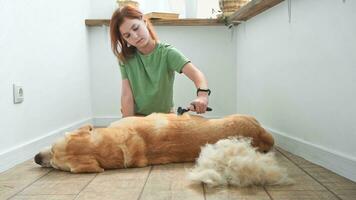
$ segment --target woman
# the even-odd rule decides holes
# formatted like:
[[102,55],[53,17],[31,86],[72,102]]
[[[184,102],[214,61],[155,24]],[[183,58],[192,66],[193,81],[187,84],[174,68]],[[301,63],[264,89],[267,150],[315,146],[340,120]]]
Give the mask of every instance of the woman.
[[210,93],[206,79],[203,73],[196,68],[186,57],[171,45],[159,42],[151,24],[138,9],[130,6],[126,6],[115,11],[112,16],[110,24],[110,33],[112,50],[119,60],[122,79],[121,110],[124,117],[138,115],[148,115],[154,112],[168,113],[172,112],[173,104],[173,85],[175,72],[182,73],[194,82],[197,89],[197,98],[192,101],[192,105],[189,109],[200,114],[206,111],[208,104],[208,97]]

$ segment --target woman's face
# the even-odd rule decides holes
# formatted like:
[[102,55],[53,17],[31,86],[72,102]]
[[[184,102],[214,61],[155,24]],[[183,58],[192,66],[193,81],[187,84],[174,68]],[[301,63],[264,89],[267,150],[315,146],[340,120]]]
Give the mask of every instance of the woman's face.
[[150,39],[150,35],[148,30],[144,21],[139,19],[131,19],[125,18],[123,23],[122,24],[119,29],[120,29],[121,34],[126,41],[131,45],[134,46],[139,49],[145,46],[146,46]]

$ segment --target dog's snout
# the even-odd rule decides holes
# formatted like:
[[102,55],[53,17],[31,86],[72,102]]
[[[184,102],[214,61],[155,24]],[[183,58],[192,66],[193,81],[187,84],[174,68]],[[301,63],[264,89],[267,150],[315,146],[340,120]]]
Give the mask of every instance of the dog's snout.
[[36,156],[34,158],[35,163],[40,164],[38,165],[42,165],[42,155],[41,157],[40,153],[36,154]]

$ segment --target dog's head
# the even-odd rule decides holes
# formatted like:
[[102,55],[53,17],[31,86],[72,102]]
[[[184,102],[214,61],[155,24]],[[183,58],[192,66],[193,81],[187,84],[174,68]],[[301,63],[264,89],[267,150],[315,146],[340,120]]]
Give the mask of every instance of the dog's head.
[[43,167],[52,167],[51,163],[52,157],[53,159],[53,154],[52,149],[51,147],[47,147],[41,151],[37,154],[36,155],[34,158],[35,162],[36,163],[42,166]]
[[[71,157],[71,153],[68,149],[69,145],[75,141],[82,141],[83,146],[88,144],[90,134],[93,129],[92,125],[86,125],[76,130],[71,132],[67,132],[64,137],[58,140],[50,147],[48,147],[38,153],[34,158],[35,163],[39,164],[43,167],[50,167],[66,171],[72,171],[71,167],[68,162]],[[86,148],[84,146],[83,150]]]

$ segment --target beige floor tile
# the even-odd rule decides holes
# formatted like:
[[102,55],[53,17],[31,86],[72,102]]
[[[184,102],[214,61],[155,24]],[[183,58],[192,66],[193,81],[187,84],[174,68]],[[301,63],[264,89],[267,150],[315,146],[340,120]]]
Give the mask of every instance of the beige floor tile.
[[32,181],[30,180],[35,180],[51,171],[53,169],[49,168],[43,168],[33,162],[33,160],[31,159],[12,168],[4,172],[0,173],[0,181],[12,181],[21,180],[21,181],[25,180]]
[[[301,168],[309,175],[311,176],[319,182],[325,187],[331,191],[340,198],[346,200],[352,200],[356,199],[356,183],[335,173],[316,164],[310,162],[300,157],[294,155],[284,150],[279,148],[278,151],[285,155]],[[326,198],[329,196],[325,197]]]
[[202,192],[196,191],[197,190],[192,188],[188,188],[185,190],[173,190],[169,191],[165,190],[161,191],[157,190],[158,191],[150,190],[146,190],[142,195],[140,199],[141,200],[188,200],[204,200],[204,196]]
[[206,194],[206,200],[223,200],[221,199],[228,200],[270,200],[270,199],[263,187],[250,187],[246,188],[230,187],[223,187],[213,188],[205,187]]
[[356,198],[356,189],[352,189],[346,190],[339,189],[337,195],[343,196],[341,195],[351,196],[355,196]]
[[0,173],[0,199],[6,199],[14,195],[22,190],[52,170],[53,169],[46,168],[42,168],[35,164],[32,159],[30,160],[25,162],[18,165],[4,172]]
[[75,195],[16,195],[16,196],[10,199],[11,200],[72,200],[77,196]]
[[313,177],[315,178],[322,183],[333,183],[342,185],[346,185],[355,186],[356,189],[356,183],[331,171],[320,166],[315,166],[313,167],[308,167],[302,168],[309,174]]
[[287,166],[297,166],[294,163],[282,154],[277,151],[275,153],[275,157],[277,161],[280,165]]
[[297,165],[304,168],[305,167],[311,167],[315,166],[315,164],[301,157],[294,155],[290,156],[289,159],[295,163]]
[[290,157],[294,155],[295,154],[290,153],[290,152],[285,150],[282,148],[278,146],[275,146],[274,149],[279,152],[285,156],[289,158]]
[[147,178],[151,167],[146,167],[144,168],[135,168],[127,169],[111,170],[100,173],[93,179],[90,183],[79,195],[77,199],[96,199],[96,197],[106,197],[104,199],[137,199],[142,190]]
[[292,174],[291,173],[290,178],[294,180],[294,184],[290,185],[282,186],[266,186],[266,189],[269,191],[280,190],[326,190],[326,188],[320,184],[318,182],[308,175],[304,174]]
[[276,159],[279,165],[283,168],[287,169],[287,173],[290,175],[302,175],[306,174],[303,170],[289,159],[283,155],[283,154],[276,150],[275,153]]
[[19,194],[22,195],[60,195],[58,194],[64,195],[68,195],[77,194],[97,175],[93,173],[87,174],[74,174],[67,172],[53,170],[47,175],[43,177],[28,187]]
[[341,183],[336,182],[332,183],[324,183],[322,184],[331,189],[340,190],[356,190],[356,184],[352,183],[353,184],[347,183]]
[[356,199],[356,195],[343,195],[339,196],[342,200],[355,200]]
[[142,194],[140,199],[145,200],[158,200],[163,199],[180,200],[203,200],[204,198],[203,188],[201,184],[192,184],[186,177],[188,170],[193,167],[193,163],[183,163],[179,164],[158,165],[154,166],[149,176]]
[[285,169],[286,169],[288,175],[292,180],[293,178],[294,177],[307,176],[309,175],[298,166],[296,164],[292,162],[282,154],[278,151],[276,151],[275,154],[277,161],[279,166]]
[[54,181],[61,182],[63,181],[68,182],[72,182],[76,181],[81,182],[86,181],[93,178],[98,174],[94,173],[82,173],[78,174],[62,171],[57,170],[53,170],[47,175],[39,180],[39,181],[44,182],[50,182]]
[[310,191],[304,190],[306,191],[269,191],[269,193],[271,196],[273,200],[338,200],[338,198],[334,195],[331,193],[327,191]]
[[355,184],[351,184],[333,183],[324,183],[325,187],[326,187],[331,191],[337,195],[341,197],[342,196],[349,198],[353,197],[356,197],[356,188]]
[[0,181],[0,199],[6,199],[14,195],[22,190],[27,186],[33,182],[28,181],[24,181],[18,180],[16,181]]
[[286,165],[288,166],[281,164],[281,167],[283,167],[287,170],[287,174],[292,178],[298,176],[309,176],[308,173],[307,173],[302,169],[297,166],[293,165],[292,166]]
[[129,189],[125,190],[121,190],[114,192],[99,193],[95,192],[88,191],[80,193],[77,198],[74,199],[77,200],[137,200],[138,197],[140,193],[140,191]]
[[350,183],[354,184],[356,183],[352,181],[337,174],[319,165],[310,162],[300,157],[294,155],[282,149],[278,148],[278,151],[282,152],[288,156],[292,161],[309,174],[320,181],[321,182],[327,182]]
[[310,167],[319,166],[301,157],[295,155],[278,147],[276,149],[289,159],[292,162],[300,167]]
[[111,170],[107,170],[102,173],[99,173],[95,178],[93,181],[93,182],[98,181],[109,181],[113,182],[125,180],[128,181],[133,181],[137,180],[146,179],[151,168],[150,165],[149,167],[139,168],[131,168],[123,169]]

